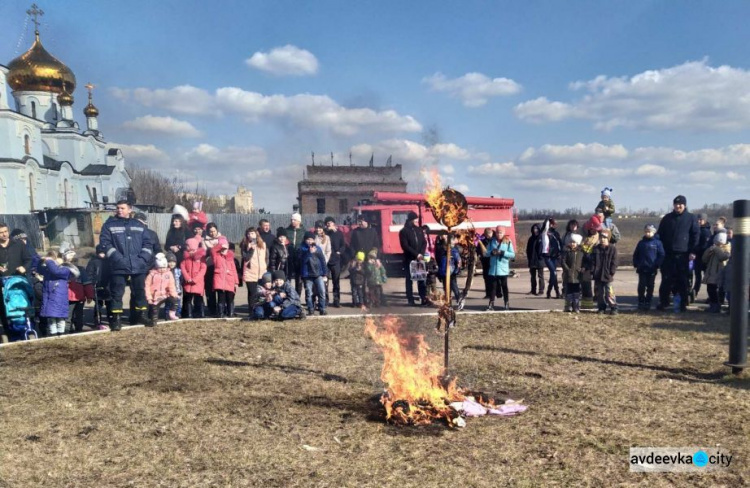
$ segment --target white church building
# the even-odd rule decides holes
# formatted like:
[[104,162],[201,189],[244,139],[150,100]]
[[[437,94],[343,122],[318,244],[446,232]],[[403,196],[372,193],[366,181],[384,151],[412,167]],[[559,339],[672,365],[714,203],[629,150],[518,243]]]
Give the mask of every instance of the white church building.
[[[86,208],[97,202],[113,202],[126,191],[130,184],[122,151],[106,142],[98,128],[98,110],[92,103],[92,86],[88,84],[88,103],[83,110],[87,125],[83,131],[74,118],[73,104],[76,79],[71,69],[46,51],[41,42],[37,24],[35,41],[28,51],[10,62],[7,66],[0,64],[0,214],[24,214],[45,209]],[[7,94],[11,91],[13,105]]]

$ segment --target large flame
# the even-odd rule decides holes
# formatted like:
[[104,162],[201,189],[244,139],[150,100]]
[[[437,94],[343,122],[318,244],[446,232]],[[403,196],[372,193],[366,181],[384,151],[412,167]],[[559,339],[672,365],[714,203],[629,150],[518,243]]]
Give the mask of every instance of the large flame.
[[465,197],[459,191],[449,188],[442,189],[440,176],[436,168],[432,168],[427,175],[425,171],[425,176],[427,183],[425,190],[425,199],[430,208],[432,213],[436,220],[450,229],[459,225],[466,220],[468,213],[468,208]]
[[396,423],[413,425],[428,424],[437,419],[446,419],[451,426],[451,420],[457,416],[456,412],[449,407],[449,403],[464,400],[464,395],[456,388],[456,378],[444,384],[444,370],[441,356],[431,353],[423,335],[403,333],[403,321],[394,315],[383,318],[380,328],[371,317],[366,318],[365,330],[384,354],[384,362],[380,377],[386,386],[386,393],[382,396],[381,401],[385,407],[387,420]]

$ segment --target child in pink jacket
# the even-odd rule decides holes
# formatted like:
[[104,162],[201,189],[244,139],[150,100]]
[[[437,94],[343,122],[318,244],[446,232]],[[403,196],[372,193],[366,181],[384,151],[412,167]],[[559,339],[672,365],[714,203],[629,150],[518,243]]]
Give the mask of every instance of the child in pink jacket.
[[229,243],[225,236],[220,236],[217,243],[211,250],[214,266],[213,286],[217,294],[217,306],[219,319],[227,316],[231,317],[234,312],[234,298],[239,281],[233,252],[229,248]]
[[200,318],[204,317],[204,304],[203,299],[205,284],[205,277],[207,269],[206,258],[206,249],[201,245],[202,240],[198,238],[191,238],[186,241],[185,245],[185,249],[180,267],[182,272],[183,288],[183,318]]
[[177,320],[176,312],[178,295],[175,282],[174,276],[169,268],[167,259],[163,253],[157,253],[155,257],[155,266],[148,274],[145,285],[149,316],[146,322],[146,326],[153,327],[157,324],[158,311],[161,304],[166,302],[167,316],[169,320]]

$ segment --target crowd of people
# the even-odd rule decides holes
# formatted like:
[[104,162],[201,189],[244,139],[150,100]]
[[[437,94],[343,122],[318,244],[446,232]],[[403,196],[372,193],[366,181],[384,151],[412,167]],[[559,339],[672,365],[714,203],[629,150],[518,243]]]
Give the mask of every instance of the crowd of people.
[[[94,303],[94,328],[120,331],[124,321],[124,293],[130,287],[129,324],[156,325],[162,310],[164,319],[236,316],[235,297],[239,287],[246,287],[249,319],[301,319],[316,312],[326,316],[328,307],[341,307],[341,277],[348,272],[353,307],[377,308],[388,304],[383,288],[389,277],[379,255],[380,237],[361,215],[347,242],[332,216],[315,223],[313,231],[303,228],[301,214],[294,213],[288,226],[272,232],[269,220],[261,219],[256,227],[249,227],[238,244],[229,241],[196,203],[190,211],[176,206],[163,248],[156,233],[148,227],[145,213],[135,212],[127,201],[118,202],[115,214],[101,228],[100,241],[85,268],[79,266],[75,248],[65,245],[40,257],[23,232],[0,223],[0,271],[4,276],[25,275],[33,285],[35,322],[41,334],[52,336],[83,331],[85,303]],[[718,312],[729,294],[731,233],[722,217],[712,227],[705,214],[695,216],[688,212],[684,195],[673,200],[673,211],[664,216],[657,226],[648,224],[633,254],[632,263],[638,276],[638,310],[645,311],[652,309],[657,273],[662,273],[656,309],[682,311],[706,284],[710,312]],[[532,225],[526,248],[531,294],[564,300],[564,311],[578,313],[583,307],[617,315],[618,305],[613,283],[618,267],[617,243],[622,237],[611,216],[616,212],[610,188],[604,188],[594,214],[584,222],[569,220],[561,237],[553,217]],[[419,225],[417,213],[410,212],[398,236],[402,250],[407,305],[428,306],[442,303],[441,291],[448,283],[458,311],[465,307],[466,293],[459,290],[458,279],[467,252],[473,253],[481,264],[487,310],[510,310],[508,279],[517,253],[505,227],[488,228],[467,245],[459,236],[440,232],[436,237]],[[3,309],[3,326],[8,326]]]

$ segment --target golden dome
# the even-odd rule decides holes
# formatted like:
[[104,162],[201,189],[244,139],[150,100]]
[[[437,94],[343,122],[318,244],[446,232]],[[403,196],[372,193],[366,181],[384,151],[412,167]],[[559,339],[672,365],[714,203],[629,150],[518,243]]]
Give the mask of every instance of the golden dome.
[[7,81],[13,91],[46,91],[60,94],[64,91],[72,94],[76,85],[76,80],[72,71],[63,63],[46,51],[41,42],[37,31],[35,42],[28,51],[9,63]]
[[71,94],[66,91],[63,91],[62,93],[57,96],[58,101],[61,106],[72,106],[74,102],[74,98]]
[[98,109],[92,104],[94,103],[89,102],[83,111],[85,116],[88,117],[97,117],[99,113]]

